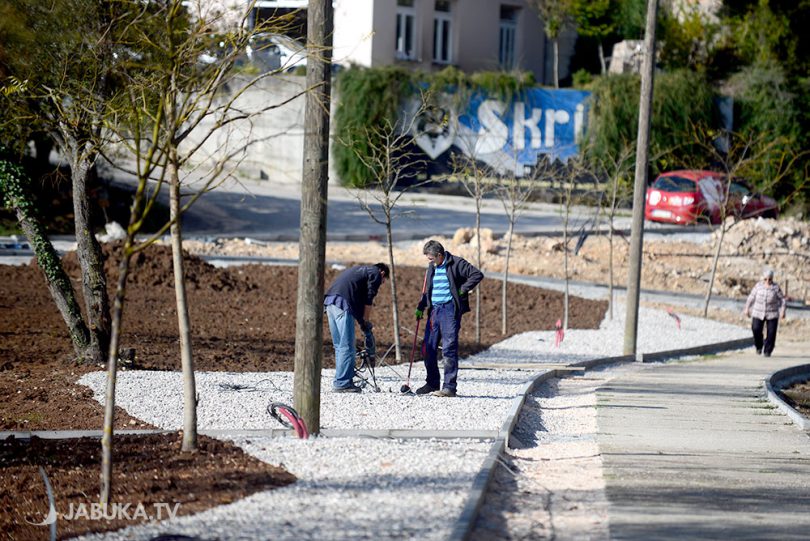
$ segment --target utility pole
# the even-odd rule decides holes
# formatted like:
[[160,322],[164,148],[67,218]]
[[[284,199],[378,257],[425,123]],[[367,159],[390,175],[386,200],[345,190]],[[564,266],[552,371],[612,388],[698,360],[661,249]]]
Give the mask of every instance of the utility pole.
[[307,16],[307,45],[308,51],[306,85],[304,153],[300,221],[299,255],[294,370],[294,406],[305,422],[310,433],[318,434],[320,430],[320,382],[322,366],[323,331],[323,307],[328,181],[328,163],[331,81],[331,51],[333,27],[333,13],[332,0],[309,0]]
[[625,355],[636,355],[642,254],[643,248],[643,232],[650,133],[650,123],[653,87],[655,56],[655,32],[658,4],[658,0],[648,0],[645,35],[644,50],[641,73],[641,85],[634,185],[633,207],[628,275],[624,344],[623,351]]

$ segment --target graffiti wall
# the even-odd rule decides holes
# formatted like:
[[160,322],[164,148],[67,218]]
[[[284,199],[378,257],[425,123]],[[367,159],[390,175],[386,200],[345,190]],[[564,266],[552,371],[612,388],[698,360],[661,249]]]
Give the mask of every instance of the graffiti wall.
[[456,95],[445,95],[439,98],[436,106],[420,110],[418,98],[412,101],[407,114],[419,116],[410,125],[415,145],[439,168],[449,160],[451,152],[461,152],[492,167],[498,174],[514,174],[521,176],[528,172],[543,156],[564,161],[579,152],[579,142],[587,121],[589,92],[574,90],[552,90],[539,88],[526,91],[509,104],[493,98],[481,91],[472,94],[467,102],[459,104]]

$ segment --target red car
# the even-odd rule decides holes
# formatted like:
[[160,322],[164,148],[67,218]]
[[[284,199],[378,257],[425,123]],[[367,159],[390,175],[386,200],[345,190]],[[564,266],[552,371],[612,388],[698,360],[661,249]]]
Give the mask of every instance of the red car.
[[765,218],[778,218],[778,204],[776,200],[768,196],[754,192],[745,182],[739,179],[734,179],[731,183],[729,189],[729,210],[728,214],[738,216],[742,218],[749,218],[761,216]]
[[[725,174],[711,171],[695,170],[680,170],[661,174],[647,190],[646,197],[645,217],[647,220],[682,224],[709,223],[715,224],[720,222],[722,217],[721,207],[724,199],[725,181]],[[776,201],[769,197],[754,193],[741,181],[736,179],[731,182],[726,216],[738,216],[745,218],[759,216],[776,217],[778,211]]]

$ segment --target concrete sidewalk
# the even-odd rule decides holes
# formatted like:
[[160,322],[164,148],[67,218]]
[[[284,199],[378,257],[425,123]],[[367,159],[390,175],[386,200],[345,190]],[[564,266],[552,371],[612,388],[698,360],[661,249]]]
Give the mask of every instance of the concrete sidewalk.
[[779,540],[810,539],[810,438],[766,399],[762,379],[779,369],[808,362],[809,344],[788,344],[781,342],[771,358],[759,357],[749,350],[697,361],[654,366],[616,379],[598,392],[599,442],[610,509],[610,538],[638,540],[661,539],[691,539]]

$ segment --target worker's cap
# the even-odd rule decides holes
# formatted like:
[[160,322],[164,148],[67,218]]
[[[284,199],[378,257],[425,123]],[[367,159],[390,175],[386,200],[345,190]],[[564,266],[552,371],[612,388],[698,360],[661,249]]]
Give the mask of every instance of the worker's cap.
[[774,273],[772,269],[767,268],[763,270],[762,274],[762,278],[766,278],[773,279],[774,275]]

